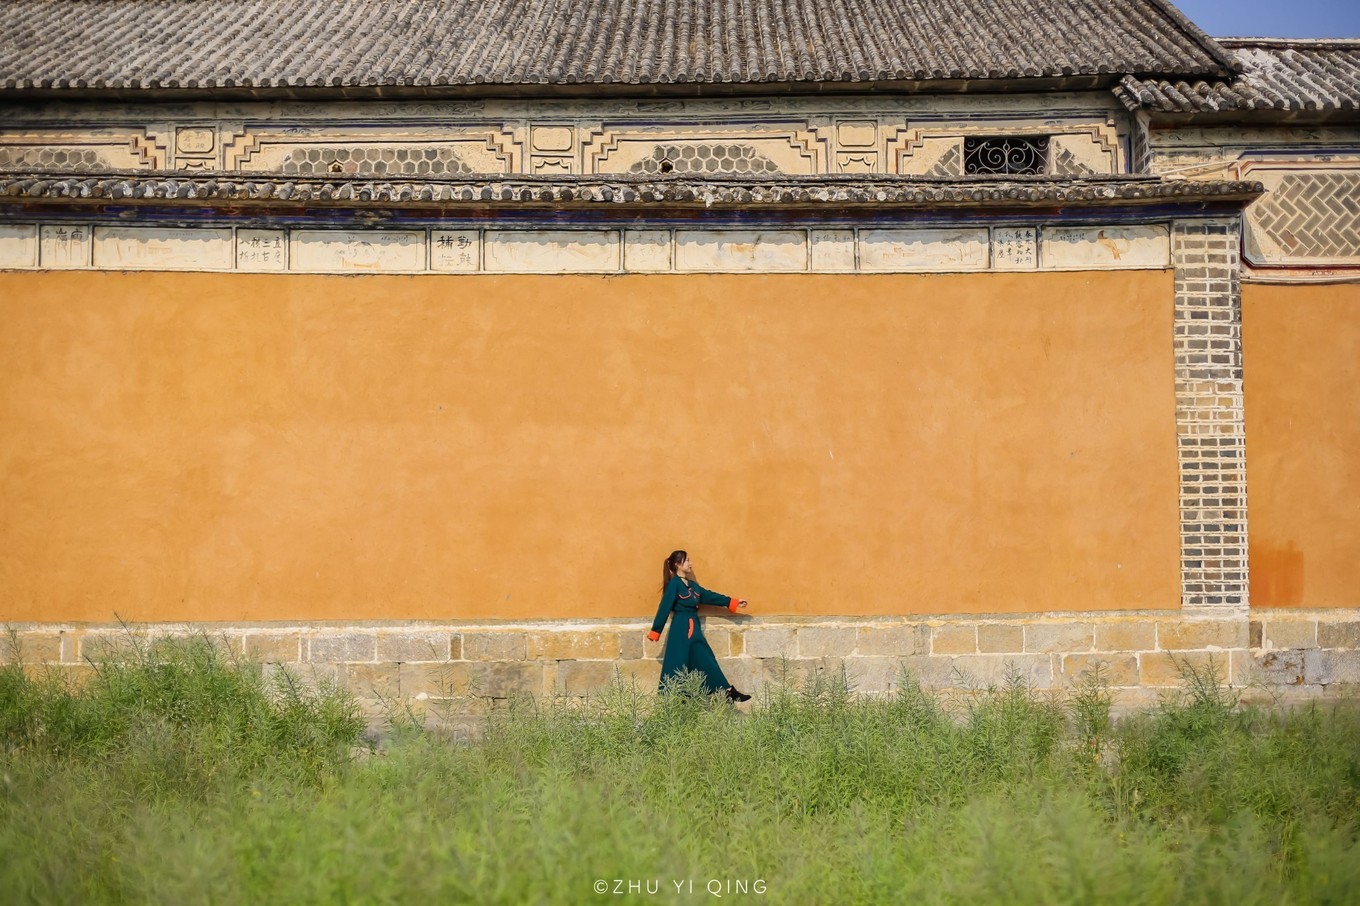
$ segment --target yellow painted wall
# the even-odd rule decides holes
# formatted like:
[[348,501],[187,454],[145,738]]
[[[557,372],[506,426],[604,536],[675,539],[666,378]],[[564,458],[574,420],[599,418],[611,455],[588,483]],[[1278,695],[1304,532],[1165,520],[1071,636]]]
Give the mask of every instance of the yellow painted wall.
[[1244,397],[1246,421],[1251,604],[1266,607],[1360,607],[1360,285],[1248,286],[1243,289]]
[[50,272],[0,275],[0,620],[193,620],[602,617],[653,614],[662,558],[675,546],[689,547],[706,585],[752,599],[752,614],[862,614],[1168,608],[1179,606],[1170,272],[925,276],[275,276]]

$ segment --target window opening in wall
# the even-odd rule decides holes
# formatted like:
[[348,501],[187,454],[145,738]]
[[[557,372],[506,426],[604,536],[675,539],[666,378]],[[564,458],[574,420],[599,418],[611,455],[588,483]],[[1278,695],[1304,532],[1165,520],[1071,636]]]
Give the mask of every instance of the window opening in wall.
[[964,137],[964,175],[1041,175],[1047,171],[1049,137]]

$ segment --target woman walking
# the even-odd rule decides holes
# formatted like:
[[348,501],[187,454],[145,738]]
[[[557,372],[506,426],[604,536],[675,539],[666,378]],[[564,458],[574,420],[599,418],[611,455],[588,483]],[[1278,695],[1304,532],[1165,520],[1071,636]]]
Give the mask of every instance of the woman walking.
[[704,636],[697,609],[700,604],[725,607],[733,613],[747,606],[748,601],[714,593],[701,587],[695,579],[688,554],[681,549],[668,555],[663,567],[663,593],[657,614],[647,638],[657,641],[669,615],[675,614],[667,639],[660,681],[663,689],[668,678],[687,668],[704,674],[705,688],[710,693],[724,691],[731,701],[748,701],[751,696],[740,692],[728,682]]

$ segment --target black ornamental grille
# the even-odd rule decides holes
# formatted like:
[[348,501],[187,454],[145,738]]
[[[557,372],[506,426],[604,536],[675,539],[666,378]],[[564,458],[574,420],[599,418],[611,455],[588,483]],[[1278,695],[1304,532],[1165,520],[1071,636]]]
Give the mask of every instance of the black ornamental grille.
[[965,137],[964,142],[964,175],[1040,175],[1046,173],[1050,138],[1045,137]]

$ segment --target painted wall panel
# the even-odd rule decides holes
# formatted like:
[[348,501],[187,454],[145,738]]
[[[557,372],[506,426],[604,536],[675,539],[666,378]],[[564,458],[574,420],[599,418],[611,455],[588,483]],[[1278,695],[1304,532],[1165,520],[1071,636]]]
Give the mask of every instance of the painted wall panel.
[[1257,607],[1360,607],[1360,408],[1360,286],[1353,284],[1313,286],[1252,285],[1243,286],[1243,336],[1251,601]]
[[971,613],[1178,607],[1179,594],[1170,272],[929,275],[331,276],[88,272],[0,273],[0,619],[17,620],[210,620],[594,617],[652,616],[662,557],[676,546],[691,549],[706,585],[751,598],[753,614]]

